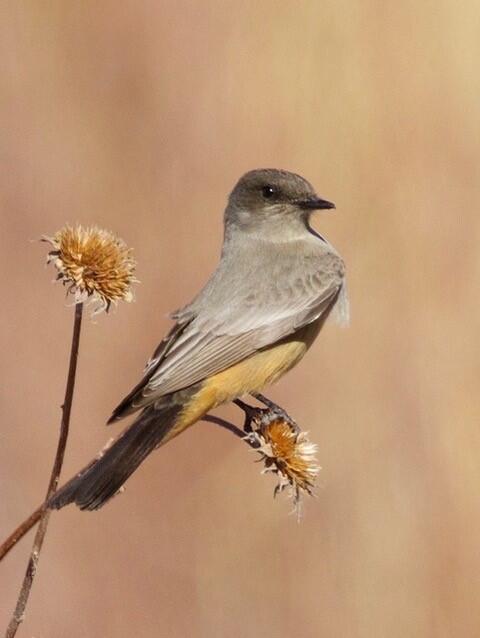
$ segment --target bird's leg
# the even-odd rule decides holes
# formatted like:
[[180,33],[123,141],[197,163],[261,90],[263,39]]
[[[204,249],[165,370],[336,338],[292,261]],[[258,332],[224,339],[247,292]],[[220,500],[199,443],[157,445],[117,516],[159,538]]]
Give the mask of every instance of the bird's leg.
[[266,406],[272,412],[277,416],[285,420],[292,428],[294,430],[298,432],[300,429],[296,422],[292,419],[284,409],[260,393],[251,393],[251,395],[258,401]]
[[[239,399],[233,401],[237,406],[241,408],[245,415],[244,431],[250,434],[255,427],[256,430],[255,424],[267,422],[280,418],[288,423],[294,431],[299,432],[300,429],[296,422],[292,419],[284,409],[260,393],[250,393],[255,399],[266,406],[266,408],[261,408],[254,406],[248,404]],[[252,429],[252,422],[254,425]]]
[[278,411],[284,412],[282,408],[266,397],[263,394],[259,393],[251,393],[251,397],[252,395],[256,400],[265,405],[269,408]]

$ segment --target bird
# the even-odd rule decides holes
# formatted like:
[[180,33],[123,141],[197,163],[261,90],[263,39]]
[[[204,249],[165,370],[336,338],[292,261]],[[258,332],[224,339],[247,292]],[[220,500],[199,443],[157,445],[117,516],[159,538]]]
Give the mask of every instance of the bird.
[[230,193],[224,215],[224,238],[218,266],[205,285],[189,304],[171,314],[174,324],[148,361],[141,380],[113,411],[108,424],[138,412],[136,418],[110,446],[55,494],[48,504],[48,508],[59,509],[72,502],[83,510],[97,510],[117,493],[129,477],[153,450],[163,445],[201,419],[212,409],[248,394],[254,394],[273,383],[300,361],[319,333],[327,318],[331,317],[341,324],[349,320],[344,261],[330,243],[313,229],[310,223],[314,211],[336,208],[334,204],[318,196],[312,185],[298,174],[278,169],[255,169],[243,175]]

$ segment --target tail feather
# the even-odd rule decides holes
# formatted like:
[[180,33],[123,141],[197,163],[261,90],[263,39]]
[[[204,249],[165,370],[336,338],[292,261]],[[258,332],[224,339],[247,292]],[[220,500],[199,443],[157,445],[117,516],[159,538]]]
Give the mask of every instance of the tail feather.
[[174,403],[158,409],[153,406],[145,408],[134,423],[129,426],[112,445],[57,492],[48,503],[50,509],[59,509],[70,503],[74,502],[83,510],[94,510],[103,506],[111,497],[115,495],[125,482],[154,448],[158,446],[173,426],[176,418],[182,408],[182,404]]

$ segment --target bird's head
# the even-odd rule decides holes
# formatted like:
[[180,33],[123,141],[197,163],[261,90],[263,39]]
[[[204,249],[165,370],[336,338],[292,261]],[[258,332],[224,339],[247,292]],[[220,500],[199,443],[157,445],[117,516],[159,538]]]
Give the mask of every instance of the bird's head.
[[225,214],[225,220],[226,226],[240,227],[245,230],[250,230],[268,233],[274,225],[278,230],[283,226],[287,234],[290,227],[297,226],[300,222],[303,226],[307,225],[313,211],[318,210],[335,208],[334,204],[319,197],[310,183],[301,176],[284,170],[272,169],[255,169],[242,176],[230,194]]

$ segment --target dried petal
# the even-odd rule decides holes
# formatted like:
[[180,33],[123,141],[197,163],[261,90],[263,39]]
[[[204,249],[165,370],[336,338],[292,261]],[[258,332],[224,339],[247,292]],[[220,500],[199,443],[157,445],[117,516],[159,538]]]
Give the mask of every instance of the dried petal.
[[274,491],[275,495],[288,487],[296,508],[298,508],[302,491],[312,495],[317,476],[320,470],[316,457],[317,445],[309,441],[307,433],[299,430],[298,426],[285,415],[273,410],[259,410],[257,414],[251,421],[252,431],[246,438],[261,456],[264,466],[263,472],[272,472],[277,475],[278,483]]
[[57,279],[65,285],[69,294],[73,295],[76,304],[90,300],[94,302],[94,314],[109,310],[111,304],[121,300],[129,302],[133,300],[132,284],[137,282],[134,274],[136,263],[131,255],[131,251],[123,241],[108,231],[95,227],[83,227],[79,225],[72,227],[67,225],[51,237],[43,236],[43,240],[51,244],[52,249],[48,254],[47,263],[52,263],[58,271]]

